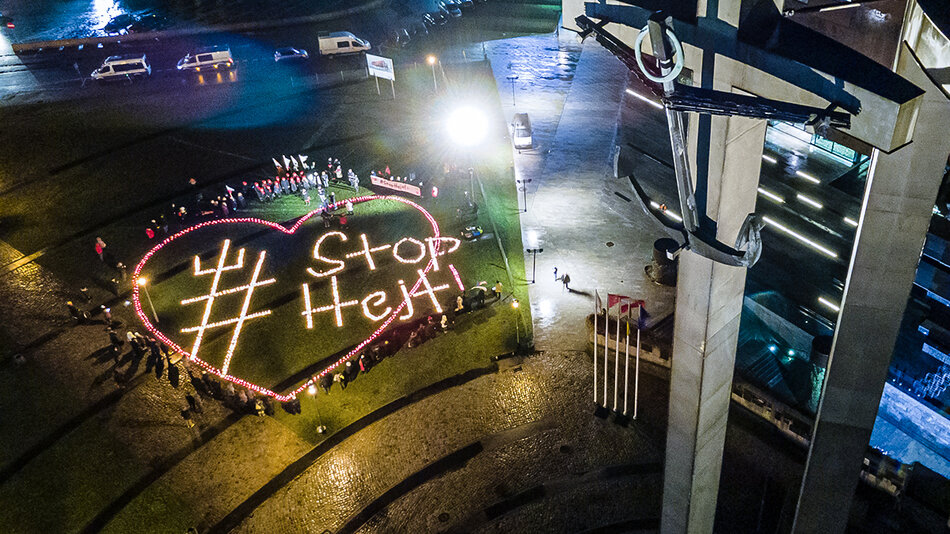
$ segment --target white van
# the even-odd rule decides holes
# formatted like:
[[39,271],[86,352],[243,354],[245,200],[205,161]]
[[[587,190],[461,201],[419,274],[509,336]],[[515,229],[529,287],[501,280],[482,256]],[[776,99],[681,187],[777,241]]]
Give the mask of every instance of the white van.
[[334,32],[328,34],[324,33],[318,35],[319,51],[321,55],[328,56],[369,51],[371,47],[369,42],[357,37],[350,32]]
[[151,74],[151,68],[144,54],[132,54],[126,55],[109,56],[103,61],[102,65],[91,73],[90,77],[94,80],[101,82],[118,81],[131,81],[135,79],[143,79],[147,77]]
[[177,70],[184,72],[199,72],[217,69],[228,69],[232,68],[234,64],[234,59],[228,46],[216,46],[201,49],[187,55],[177,63]]

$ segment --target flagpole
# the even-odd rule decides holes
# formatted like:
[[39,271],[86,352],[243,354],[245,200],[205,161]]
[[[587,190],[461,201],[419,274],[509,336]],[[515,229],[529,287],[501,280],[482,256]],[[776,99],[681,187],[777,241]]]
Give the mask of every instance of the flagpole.
[[378,78],[379,77],[374,75],[375,82],[378,96],[381,94],[380,91],[379,83]]
[[597,404],[597,377],[598,379],[597,370],[597,350],[599,342],[598,337],[597,321],[599,313],[598,305],[599,297],[597,290],[595,290],[594,309],[594,350],[593,355],[594,367],[593,378],[593,399],[595,404]]
[[605,357],[604,366],[604,375],[603,388],[604,402],[603,406],[607,409],[608,398],[607,400],[608,388],[609,353],[609,310],[610,306],[609,299],[609,293],[608,296],[608,302],[607,313],[605,316],[605,340],[604,359]]
[[621,318],[620,311],[622,308],[622,304],[620,309],[618,309],[617,324],[615,346],[615,381],[613,409],[616,412],[618,408],[618,396],[619,374],[619,351],[620,329],[620,322]]
[[635,383],[634,408],[634,413],[633,418],[637,419],[638,399],[639,364],[640,362],[640,329],[642,313],[642,302],[638,309],[637,341],[636,352]]
[[624,404],[623,415],[626,416],[628,412],[628,403],[629,381],[629,351],[630,329],[630,323],[629,325],[630,318],[629,307],[628,310],[628,318],[626,331],[625,350],[625,379],[624,386],[625,384]]

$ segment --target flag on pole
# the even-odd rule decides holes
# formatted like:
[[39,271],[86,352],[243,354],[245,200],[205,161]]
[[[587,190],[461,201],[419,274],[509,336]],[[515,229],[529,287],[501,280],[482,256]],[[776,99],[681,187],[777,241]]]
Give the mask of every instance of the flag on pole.
[[272,158],[272,160],[274,164],[278,171],[282,169],[282,167],[278,161],[274,158]]
[[293,165],[295,171],[299,169],[299,165],[298,161],[293,157],[295,156],[291,156],[290,159]]
[[632,297],[615,294],[608,294],[608,315],[615,315],[618,317],[623,317],[632,314],[632,309],[643,305],[644,301],[631,298]]
[[299,154],[297,155],[298,159],[302,165],[305,164],[306,161],[309,157],[305,155]]
[[[593,395],[595,404],[597,404],[597,350],[599,342],[598,339],[598,318],[601,310],[602,302],[597,291],[595,289],[594,310],[594,373],[593,371],[594,380]],[[606,350],[606,340],[605,342],[605,352]],[[606,339],[606,333],[605,335],[605,341]]]
[[236,191],[234,189],[227,185],[225,185],[225,188],[229,195],[234,195],[232,194]]
[[290,162],[286,156],[282,156],[284,164],[284,168],[287,169],[291,168],[290,167]]

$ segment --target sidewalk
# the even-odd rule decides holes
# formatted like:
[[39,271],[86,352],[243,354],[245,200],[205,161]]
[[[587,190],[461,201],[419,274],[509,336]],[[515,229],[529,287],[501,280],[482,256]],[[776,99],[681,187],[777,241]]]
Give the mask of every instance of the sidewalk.
[[[559,39],[555,33],[493,42],[486,45],[507,119],[517,112],[528,112],[534,128],[535,148],[514,156],[516,179],[530,179],[527,192],[527,211],[521,218],[524,247],[545,249],[537,257],[536,283],[529,286],[536,345],[538,349],[586,350],[588,345],[585,317],[593,311],[594,290],[599,291],[605,306],[607,291],[646,300],[645,310],[654,315],[672,311],[675,289],[656,285],[647,278],[642,268],[651,262],[653,241],[662,235],[637,205],[615,196],[615,191],[630,197],[629,186],[613,179],[611,152],[628,70],[612,55],[593,40],[580,44],[575,33],[562,32]],[[565,291],[553,274],[556,266],[558,276],[570,274],[572,292]],[[514,106],[509,76],[516,76]],[[532,256],[527,253],[525,261],[530,271]]]

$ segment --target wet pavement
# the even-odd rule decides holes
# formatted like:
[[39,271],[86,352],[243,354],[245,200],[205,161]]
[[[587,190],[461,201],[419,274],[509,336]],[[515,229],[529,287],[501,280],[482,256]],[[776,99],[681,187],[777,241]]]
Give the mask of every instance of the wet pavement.
[[[517,112],[528,112],[534,131],[534,148],[514,153],[515,179],[529,180],[521,223],[525,248],[544,248],[537,256],[535,283],[529,286],[537,347],[541,349],[586,350],[588,343],[584,320],[594,309],[594,290],[598,291],[606,307],[606,293],[615,293],[646,301],[645,310],[659,319],[672,311],[675,290],[650,282],[643,269],[651,260],[654,240],[662,237],[639,207],[615,193],[630,197],[629,186],[612,177],[612,149],[628,71],[616,58],[591,39],[582,45],[575,34],[565,31],[559,34],[537,35],[494,42],[486,44],[506,118]],[[559,277],[569,273],[571,292],[554,278],[555,267]],[[525,260],[529,270],[535,258],[526,253]],[[513,100],[510,76],[515,76]]]

